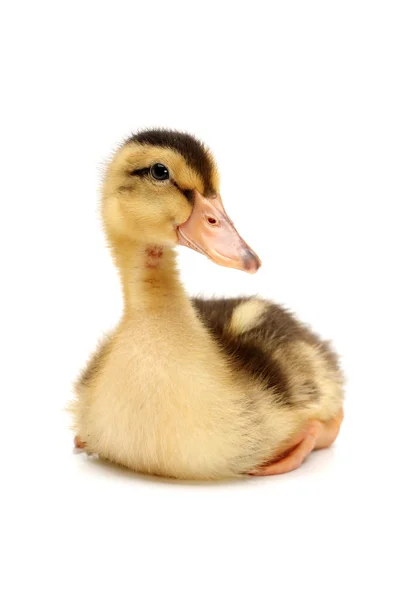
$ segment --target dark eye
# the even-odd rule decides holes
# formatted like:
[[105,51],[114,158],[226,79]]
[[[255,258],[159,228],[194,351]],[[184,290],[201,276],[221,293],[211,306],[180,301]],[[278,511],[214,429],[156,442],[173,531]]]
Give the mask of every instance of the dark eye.
[[152,165],[150,169],[150,173],[153,178],[158,181],[161,181],[169,179],[169,173],[168,169],[164,165],[160,163],[155,163],[157,164]]

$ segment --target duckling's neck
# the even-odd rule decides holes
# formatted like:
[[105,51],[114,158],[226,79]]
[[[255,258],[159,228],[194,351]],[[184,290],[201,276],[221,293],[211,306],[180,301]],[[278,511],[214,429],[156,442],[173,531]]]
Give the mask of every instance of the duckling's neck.
[[176,265],[176,254],[172,247],[157,245],[146,245],[130,241],[126,241],[117,245],[113,251],[116,263],[120,273],[123,288],[125,317],[134,314],[143,309],[156,310],[176,304],[184,304],[189,302],[179,278]]

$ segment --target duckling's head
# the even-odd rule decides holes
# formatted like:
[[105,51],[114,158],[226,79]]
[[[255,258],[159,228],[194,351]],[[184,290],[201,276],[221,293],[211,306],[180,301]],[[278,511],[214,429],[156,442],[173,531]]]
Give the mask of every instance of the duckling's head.
[[180,244],[193,249],[207,256],[216,263],[253,273],[257,271],[261,264],[260,260],[239,235],[224,209],[219,192],[219,179],[217,167],[211,154],[202,143],[190,135],[168,130],[148,130],[137,133],[127,140],[114,156],[106,172],[103,189],[103,218],[107,235],[112,243],[131,241],[143,244],[171,245]]

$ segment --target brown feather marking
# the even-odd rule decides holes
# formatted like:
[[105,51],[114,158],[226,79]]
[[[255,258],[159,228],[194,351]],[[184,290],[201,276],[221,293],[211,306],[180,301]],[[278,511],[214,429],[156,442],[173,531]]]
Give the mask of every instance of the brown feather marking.
[[282,344],[298,341],[303,341],[319,349],[331,368],[335,370],[339,370],[339,364],[337,356],[331,347],[329,342],[322,340],[317,334],[300,322],[286,309],[276,304],[271,304],[264,320],[251,332],[254,336],[258,336],[272,348],[277,348],[282,346]]
[[[253,298],[240,297],[231,299],[219,299],[207,300],[196,298],[192,300],[194,305],[203,321],[237,369],[241,369],[262,383],[264,389],[276,391],[276,401],[285,405],[296,405],[296,395],[306,398],[308,402],[317,402],[319,398],[319,390],[317,385],[304,362],[304,358],[294,351],[293,342],[304,342],[318,349],[330,368],[337,372],[339,368],[337,356],[330,347],[329,343],[323,341],[313,332],[300,322],[288,311],[278,305],[267,302],[264,316],[255,322],[255,326],[241,332],[230,331],[229,326],[235,308]],[[306,379],[296,394],[289,384],[288,376],[300,367]],[[290,346],[291,352],[284,363],[278,359],[278,351]]]
[[279,364],[268,350],[260,344],[259,339],[252,337],[253,329],[243,334],[233,335],[226,326],[230,323],[234,309],[241,304],[252,298],[246,297],[238,297],[240,298],[207,300],[196,298],[192,300],[205,324],[210,330],[213,336],[230,359],[235,369],[244,370],[261,383],[264,388],[275,391],[278,403],[290,404],[289,390],[286,376]]

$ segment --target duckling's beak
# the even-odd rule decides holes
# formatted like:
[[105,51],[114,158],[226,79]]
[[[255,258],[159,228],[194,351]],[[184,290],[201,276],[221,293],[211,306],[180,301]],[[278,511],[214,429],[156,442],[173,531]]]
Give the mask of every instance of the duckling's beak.
[[205,197],[195,190],[194,195],[194,208],[188,220],[177,228],[178,238],[179,243],[206,255],[216,263],[224,266],[243,270],[249,273],[255,273],[261,265],[261,261],[254,251],[250,248],[240,236],[225,211],[219,194],[212,197]]

